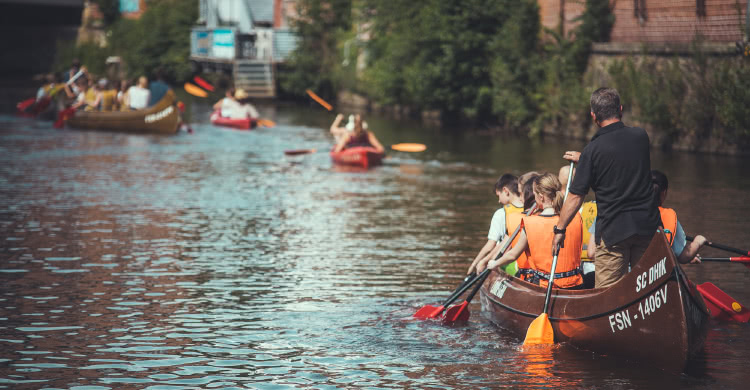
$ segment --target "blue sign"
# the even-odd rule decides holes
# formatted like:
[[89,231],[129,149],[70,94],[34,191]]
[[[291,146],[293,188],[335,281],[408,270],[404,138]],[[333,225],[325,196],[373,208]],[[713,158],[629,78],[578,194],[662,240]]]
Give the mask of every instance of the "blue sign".
[[138,0],[120,0],[119,4],[121,8],[119,8],[121,13],[132,13],[139,12],[140,10],[140,1]]

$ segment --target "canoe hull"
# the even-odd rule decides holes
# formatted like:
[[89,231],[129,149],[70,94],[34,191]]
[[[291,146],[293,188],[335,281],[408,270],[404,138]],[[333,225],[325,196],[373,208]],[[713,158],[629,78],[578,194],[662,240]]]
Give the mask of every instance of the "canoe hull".
[[235,129],[246,130],[250,130],[256,127],[257,118],[234,119],[221,116],[219,111],[215,111],[210,115],[211,123],[217,126],[230,127]]
[[88,111],[77,111],[74,116],[67,121],[68,125],[74,128],[149,133],[172,134],[176,133],[180,122],[179,111],[175,104],[176,98],[173,91],[169,90],[163,98],[153,106],[142,110],[106,112]]
[[[680,372],[684,370],[688,361],[702,349],[706,334],[709,315],[706,305],[696,288],[687,278],[677,262],[662,233],[657,233],[644,256],[624,278],[609,288],[574,291],[554,289],[550,300],[550,321],[554,330],[555,342],[566,342],[579,348],[648,364],[669,371]],[[523,338],[531,323],[543,310],[546,290],[537,286],[505,274],[493,273],[484,284],[480,292],[482,309],[488,313],[491,321]]]
[[382,159],[384,158],[385,154],[376,150],[374,147],[351,147],[338,152],[330,152],[330,155],[334,163],[334,164],[359,167],[368,168],[382,164]]

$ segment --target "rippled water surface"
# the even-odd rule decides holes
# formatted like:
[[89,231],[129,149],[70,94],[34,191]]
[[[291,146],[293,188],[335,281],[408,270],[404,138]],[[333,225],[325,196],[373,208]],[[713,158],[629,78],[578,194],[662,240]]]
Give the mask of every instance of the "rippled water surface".
[[[744,388],[750,378],[745,366],[750,358],[750,326],[712,322],[705,350],[684,375],[673,374],[560,345],[549,351],[523,351],[519,340],[486,321],[475,302],[468,325],[452,328],[410,318],[419,306],[443,300],[461,280],[467,264],[484,243],[491,216],[497,206],[492,187],[500,173],[560,168],[564,149],[581,149],[584,142],[538,142],[472,132],[464,135],[371,116],[367,119],[383,143],[420,142],[429,145],[426,153],[390,153],[383,166],[364,172],[333,167],[326,152],[287,157],[285,149],[317,148],[324,151],[332,144],[326,130],[334,116],[313,108],[261,106],[261,113],[277,122],[277,126],[244,133],[208,125],[208,106],[194,106],[194,133],[164,137],[52,128],[51,123],[0,115],[0,387],[38,389],[329,388]],[[745,221],[750,212],[747,193],[750,183],[743,159],[654,151],[652,165],[670,175],[669,206],[675,208],[686,230],[735,247],[750,247]],[[750,303],[749,270],[741,265],[707,263],[685,267],[694,282],[712,281],[741,302]]]

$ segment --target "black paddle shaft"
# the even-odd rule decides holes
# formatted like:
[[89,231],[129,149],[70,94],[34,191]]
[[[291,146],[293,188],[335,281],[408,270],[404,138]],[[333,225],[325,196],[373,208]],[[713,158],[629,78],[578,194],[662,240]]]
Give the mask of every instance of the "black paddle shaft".
[[[750,251],[744,251],[740,249],[734,248],[720,244],[709,242],[705,245],[719,249],[739,254],[746,256],[750,255]],[[690,236],[686,236],[687,241],[693,241],[694,237]]]

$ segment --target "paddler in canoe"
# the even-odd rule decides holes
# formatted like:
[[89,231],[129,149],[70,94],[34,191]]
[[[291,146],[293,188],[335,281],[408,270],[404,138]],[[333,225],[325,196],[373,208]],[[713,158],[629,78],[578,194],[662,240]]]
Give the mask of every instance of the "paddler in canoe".
[[366,146],[373,147],[377,153],[384,153],[385,149],[372,132],[368,130],[364,129],[361,115],[357,114],[354,119],[354,129],[350,134],[340,140],[333,149],[334,154],[345,149],[360,146]]
[[622,108],[618,92],[611,88],[600,88],[592,93],[590,100],[591,116],[600,128],[582,152],[566,152],[563,158],[579,163],[575,177],[570,186],[570,192],[560,213],[559,224],[554,226],[555,236],[549,248],[550,253],[565,240],[567,227],[578,215],[586,194],[591,188],[596,195],[598,225],[595,233],[596,247],[595,265],[596,269],[595,284],[597,288],[611,286],[627,274],[644,254],[659,226],[659,213],[655,204],[651,177],[650,156],[650,141],[647,133],[641,128],[625,126],[622,121]]
[[[545,173],[533,179],[533,189],[537,205],[541,205],[542,211],[539,215],[524,216],[520,222],[521,226],[516,244],[498,259],[487,262],[480,262],[477,266],[477,271],[482,272],[486,267],[492,269],[504,266],[516,260],[526,251],[528,258],[528,268],[520,266],[519,272],[524,276],[527,281],[546,287],[550,276],[553,260],[549,247],[554,237],[553,228],[558,222],[564,196],[564,189],[556,176],[551,173]],[[576,213],[565,239],[564,245],[560,250],[555,271],[554,286],[559,288],[572,289],[583,289],[583,280],[580,265],[581,260],[582,226],[580,215]]]
[[[523,199],[519,190],[518,178],[510,173],[505,173],[496,181],[494,189],[499,202],[503,206],[496,210],[492,217],[489,231],[487,237],[487,241],[475,257],[469,270],[471,274],[475,266],[502,241],[507,234],[508,219],[511,214],[523,212]],[[508,274],[515,275],[517,269],[514,263],[510,263],[504,270]]]

